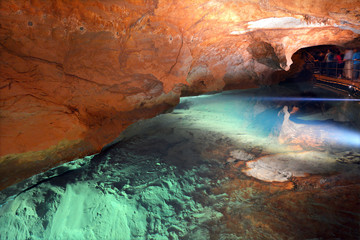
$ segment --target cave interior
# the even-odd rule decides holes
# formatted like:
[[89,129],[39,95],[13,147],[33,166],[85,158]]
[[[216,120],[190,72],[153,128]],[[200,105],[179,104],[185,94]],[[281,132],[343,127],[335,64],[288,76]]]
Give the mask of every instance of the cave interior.
[[[344,65],[336,65],[330,77],[324,57],[328,50],[344,59],[346,52],[360,47],[359,8],[356,0],[330,5],[321,0],[311,4],[306,1],[294,8],[283,1],[186,1],[176,3],[169,1],[49,1],[27,1],[7,0],[0,3],[0,109],[0,239],[187,239],[191,240],[212,239],[360,239],[360,116],[359,79],[346,79]],[[326,80],[319,81],[319,74]]]

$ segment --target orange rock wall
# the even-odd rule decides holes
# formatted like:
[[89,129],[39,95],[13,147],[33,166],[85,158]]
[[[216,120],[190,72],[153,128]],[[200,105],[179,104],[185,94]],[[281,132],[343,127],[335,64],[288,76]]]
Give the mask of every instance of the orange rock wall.
[[[4,176],[0,183],[2,188],[40,171],[47,169],[61,162],[96,152],[116,138],[127,126],[141,119],[152,117],[177,104],[181,94],[195,94],[232,88],[246,88],[272,84],[271,73],[290,67],[292,54],[302,47],[324,44],[343,45],[359,36],[359,15],[360,7],[357,0],[337,1],[277,0],[242,1],[236,0],[185,0],[181,1],[159,0],[104,0],[100,1],[60,0],[33,0],[29,1],[13,0],[1,0],[0,5],[0,156],[0,176]],[[301,28],[279,23],[269,27],[254,26],[251,22],[272,17],[281,18],[292,17],[306,24]],[[322,23],[321,26],[305,25]]]

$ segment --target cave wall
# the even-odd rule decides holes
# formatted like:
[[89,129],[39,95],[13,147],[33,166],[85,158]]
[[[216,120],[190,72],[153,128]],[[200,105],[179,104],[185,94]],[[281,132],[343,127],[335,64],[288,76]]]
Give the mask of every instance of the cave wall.
[[141,119],[155,116],[177,104],[181,94],[195,94],[226,89],[258,87],[275,83],[271,77],[272,73],[289,69],[292,54],[300,48],[323,44],[343,45],[359,37],[360,5],[357,0],[338,1],[278,0],[241,1],[237,0],[190,1],[152,0],[104,0],[100,1],[62,0],[34,0],[30,1],[2,0],[0,4],[0,98],[1,102],[0,135],[0,189],[31,175],[65,161],[100,151],[103,146],[111,142],[129,125]]

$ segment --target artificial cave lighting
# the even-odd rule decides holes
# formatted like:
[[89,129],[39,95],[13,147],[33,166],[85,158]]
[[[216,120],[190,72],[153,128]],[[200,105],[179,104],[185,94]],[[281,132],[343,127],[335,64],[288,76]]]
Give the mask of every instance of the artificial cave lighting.
[[0,240],[272,240],[360,239],[360,81],[358,74],[360,50],[359,0],[294,0],[290,1],[206,0],[161,1],[157,0],[85,0],[75,1],[55,0],[39,1],[1,0],[0,5]]
[[[182,98],[179,104],[173,111],[134,124],[124,131],[114,143],[101,153],[73,161],[28,179],[1,192],[0,228],[3,239],[23,239],[36,237],[43,239],[210,239],[216,235],[220,239],[251,239],[255,236],[279,236],[279,240],[289,237],[308,239],[319,235],[329,237],[334,225],[340,226],[338,236],[352,236],[348,229],[355,229],[353,217],[359,211],[343,203],[358,200],[346,198],[360,189],[356,185],[346,186],[360,180],[359,157],[359,134],[341,122],[331,120],[332,113],[350,104],[355,105],[359,102],[330,97],[326,99],[322,96],[313,101],[299,97],[288,98],[289,88],[275,87],[250,90],[237,90],[214,94]],[[320,103],[326,105],[326,112],[312,111]],[[290,114],[289,106],[297,106],[297,111]],[[321,95],[326,95],[323,90],[310,89]],[[302,231],[296,231],[302,225]],[[259,224],[268,226],[263,228]]]

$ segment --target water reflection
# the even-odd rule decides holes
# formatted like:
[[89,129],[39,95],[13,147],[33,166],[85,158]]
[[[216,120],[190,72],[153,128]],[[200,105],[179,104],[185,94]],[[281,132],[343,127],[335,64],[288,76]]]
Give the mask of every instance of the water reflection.
[[[0,225],[1,239],[231,239],[356,239],[359,235],[360,156],[358,145],[359,134],[352,126],[353,119],[343,115],[338,122],[343,102],[323,102],[315,104],[282,98],[274,100],[274,96],[286,96],[299,93],[288,88],[274,87],[275,88],[225,92],[220,94],[183,98],[179,106],[170,113],[136,123],[119,136],[118,141],[98,155],[80,159],[51,170],[45,174],[34,177],[1,192]],[[321,97],[327,94],[318,89],[316,93]],[[10,192],[17,192],[17,196],[9,198]],[[352,104],[357,108],[358,102],[346,102]]]

